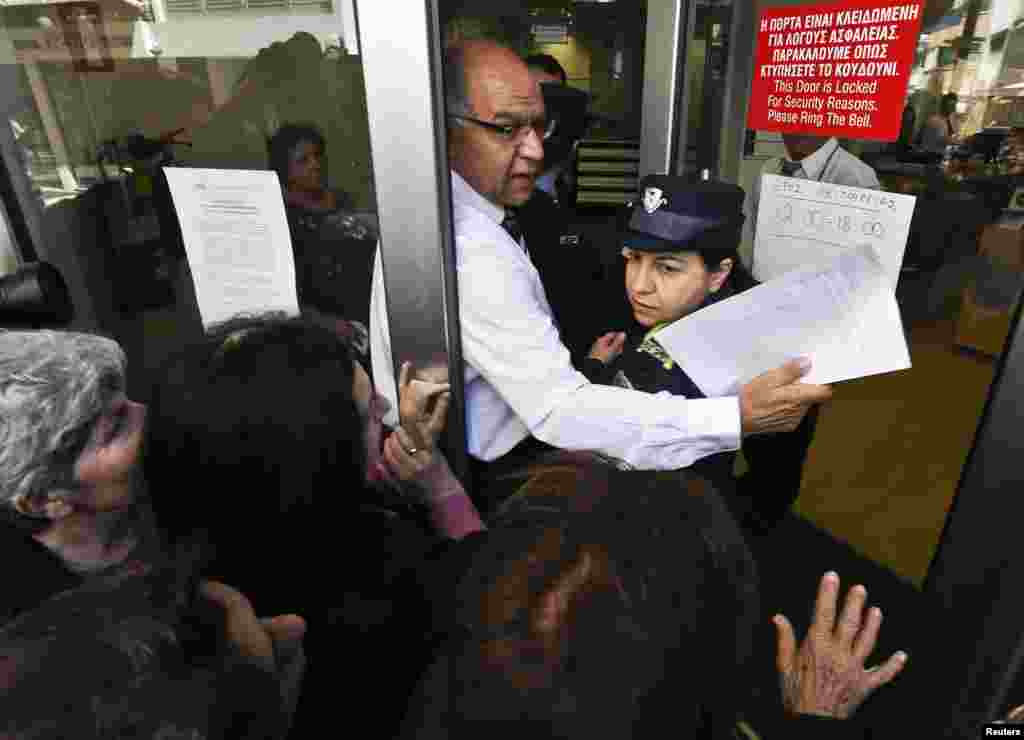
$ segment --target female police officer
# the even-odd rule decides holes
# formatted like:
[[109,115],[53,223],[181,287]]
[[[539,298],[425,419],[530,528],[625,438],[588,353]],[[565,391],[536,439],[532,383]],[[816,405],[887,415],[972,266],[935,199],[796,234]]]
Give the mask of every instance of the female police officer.
[[[744,191],[736,185],[715,182],[689,183],[684,178],[665,175],[650,175],[641,181],[641,198],[633,207],[628,226],[622,234],[622,268],[617,277],[623,279],[631,316],[630,326],[623,332],[605,334],[596,341],[582,371],[594,382],[618,385],[648,392],[666,391],[689,398],[706,397],[658,342],[658,333],[672,323],[712,303],[727,298],[756,284],[740,263],[736,250],[742,235]],[[800,475],[813,430],[817,409],[813,409],[794,432],[746,437],[742,447],[750,472],[738,481],[733,479],[735,452],[722,452],[700,460],[694,466],[695,471],[710,479],[740,507],[735,511],[747,527],[761,532],[783,516],[799,493]]]

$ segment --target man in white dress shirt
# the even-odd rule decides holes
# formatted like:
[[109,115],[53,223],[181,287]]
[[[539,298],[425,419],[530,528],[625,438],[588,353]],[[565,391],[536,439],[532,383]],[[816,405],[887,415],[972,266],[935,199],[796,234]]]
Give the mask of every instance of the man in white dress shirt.
[[[571,364],[568,350],[562,345],[542,284],[522,239],[511,236],[507,218],[529,198],[543,163],[546,122],[541,91],[516,53],[491,42],[474,41],[449,49],[446,60],[447,113],[451,123],[449,143],[465,385],[468,452],[480,467],[517,457],[508,453],[541,442],[561,449],[598,451],[642,469],[679,469],[715,452],[739,449],[741,435],[792,430],[812,405],[830,397],[830,388],[796,382],[807,370],[797,359],[750,382],[737,396],[696,400],[590,384]],[[371,351],[376,384],[394,402],[395,386],[381,264],[377,259],[371,308]]]

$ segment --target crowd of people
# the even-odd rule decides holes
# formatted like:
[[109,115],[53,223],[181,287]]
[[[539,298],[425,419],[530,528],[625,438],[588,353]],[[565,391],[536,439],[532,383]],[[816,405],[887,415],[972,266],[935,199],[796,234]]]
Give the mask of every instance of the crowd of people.
[[[496,43],[476,41],[447,49],[445,75],[471,474],[460,481],[439,449],[452,392],[391,352],[379,258],[368,303],[369,358],[346,317],[259,315],[235,318],[182,345],[161,368],[146,408],[125,397],[127,358],[112,339],[71,331],[0,331],[0,546],[17,575],[0,598],[0,738],[285,738],[349,731],[362,737],[471,738],[482,733],[550,738],[650,738],[671,731],[692,738],[861,736],[863,728],[848,719],[870,694],[900,673],[908,657],[899,652],[870,667],[882,619],[861,585],[843,591],[834,571],[821,578],[809,631],[799,642],[785,615],[774,617],[781,703],[775,720],[752,728],[747,715],[759,604],[757,572],[747,541],[790,504],[810,437],[798,432],[831,389],[799,382],[809,367],[801,357],[751,381],[730,397],[707,398],[657,341],[660,329],[754,283],[737,258],[744,192],[735,186],[650,175],[616,237],[622,258],[613,265],[577,264],[617,308],[591,316],[593,335],[583,342],[587,321],[563,303],[570,275],[558,230],[520,221],[544,167],[544,142],[555,130],[540,84],[520,57]],[[283,126],[270,151],[296,220],[318,223],[340,203],[320,176],[325,145],[314,129]],[[752,468],[744,480],[733,476],[734,454],[742,448]]]

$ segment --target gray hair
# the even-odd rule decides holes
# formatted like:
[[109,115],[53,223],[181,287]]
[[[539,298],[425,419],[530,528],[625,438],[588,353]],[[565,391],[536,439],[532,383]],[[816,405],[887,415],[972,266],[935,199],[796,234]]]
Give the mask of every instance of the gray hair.
[[[468,98],[468,91],[466,83],[466,77],[465,50],[460,46],[456,45],[448,47],[445,51],[444,62],[444,77],[446,114],[451,115],[470,115],[471,109]],[[458,125],[463,125],[460,120]]]
[[91,334],[50,331],[21,332],[0,330],[0,506],[12,507],[19,498],[47,498],[59,493],[76,495],[74,464],[89,440],[96,421],[114,397],[125,385],[126,358],[120,346],[111,339]]

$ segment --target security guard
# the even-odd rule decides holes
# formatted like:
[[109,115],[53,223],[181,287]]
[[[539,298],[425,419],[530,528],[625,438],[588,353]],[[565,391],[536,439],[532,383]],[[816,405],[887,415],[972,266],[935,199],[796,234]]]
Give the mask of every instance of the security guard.
[[[659,332],[682,317],[757,285],[738,260],[737,248],[742,234],[744,191],[736,185],[711,182],[691,183],[678,176],[652,175],[641,180],[641,198],[633,207],[628,226],[621,238],[623,262],[619,275],[620,292],[623,285],[633,317],[622,336],[604,337],[595,342],[582,370],[592,381],[650,392],[666,391],[689,398],[705,398],[704,394],[657,340]],[[792,433],[750,436],[742,444],[750,473],[738,482],[733,475],[736,452],[723,452],[699,460],[692,468],[716,484],[747,528],[763,532],[783,516],[799,493],[799,474],[810,440],[807,419]]]

